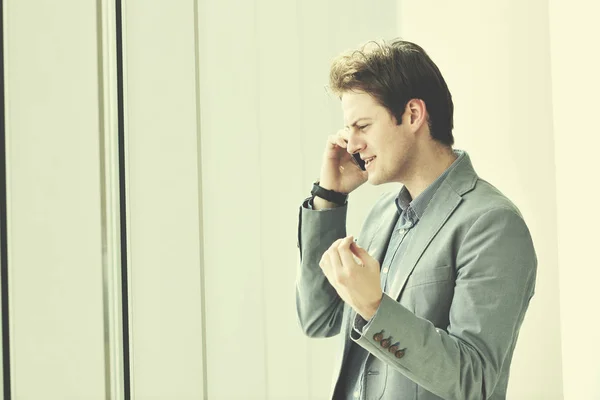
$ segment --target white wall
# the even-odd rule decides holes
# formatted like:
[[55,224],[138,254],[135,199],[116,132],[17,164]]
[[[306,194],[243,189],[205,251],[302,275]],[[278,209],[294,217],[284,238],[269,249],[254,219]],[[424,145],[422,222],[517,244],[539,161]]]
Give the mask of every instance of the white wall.
[[583,0],[567,2],[550,0],[550,27],[552,71],[552,99],[553,103],[558,215],[559,271],[560,283],[563,373],[565,399],[600,399],[600,320],[598,319],[600,300],[598,285],[600,281],[600,261],[596,253],[599,237],[600,215],[597,211],[600,194],[598,187],[600,168],[597,153],[600,146],[600,129],[597,122],[600,87],[600,61],[598,54],[600,3]]
[[548,6],[544,0],[528,1],[482,2],[474,0],[463,0],[450,3],[427,1],[415,2],[401,1],[399,31],[403,38],[421,44],[441,69],[452,93],[455,106],[455,147],[468,150],[479,175],[496,186],[515,202],[522,212],[532,234],[539,261],[536,292],[523,324],[513,360],[508,399],[562,399],[561,341],[558,284],[556,178],[554,147]]

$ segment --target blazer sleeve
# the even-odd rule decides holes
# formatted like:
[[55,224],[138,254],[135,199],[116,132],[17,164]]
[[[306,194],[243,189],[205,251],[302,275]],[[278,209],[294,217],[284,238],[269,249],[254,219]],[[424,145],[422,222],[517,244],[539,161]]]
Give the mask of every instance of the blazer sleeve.
[[333,209],[317,210],[308,209],[308,198],[300,208],[298,227],[298,247],[300,251],[300,263],[297,274],[296,283],[296,307],[300,325],[304,333],[311,337],[328,337],[336,335],[340,332],[341,328],[344,303],[335,290],[330,284],[319,266],[320,259],[327,249],[338,239],[346,236],[346,226],[347,204]]
[[[446,330],[437,328],[429,321],[417,316],[385,294],[376,313],[363,330],[352,329],[350,335],[357,343],[425,389],[443,398],[452,399],[485,399],[491,396],[498,381],[501,368],[506,360],[510,360],[530,300],[534,294],[537,265],[537,260],[529,230],[522,218],[513,209],[492,209],[479,217],[468,230],[457,252],[455,290],[450,309],[449,324]],[[399,348],[390,350],[390,343],[400,342]],[[391,340],[382,346],[382,337]]]

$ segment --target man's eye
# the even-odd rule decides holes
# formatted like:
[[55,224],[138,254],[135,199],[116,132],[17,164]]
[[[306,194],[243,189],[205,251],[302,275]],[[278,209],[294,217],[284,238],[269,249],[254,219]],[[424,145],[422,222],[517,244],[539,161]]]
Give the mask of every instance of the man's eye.
[[358,126],[358,127],[360,130],[364,130],[365,128],[369,126],[370,125],[366,125],[362,126]]

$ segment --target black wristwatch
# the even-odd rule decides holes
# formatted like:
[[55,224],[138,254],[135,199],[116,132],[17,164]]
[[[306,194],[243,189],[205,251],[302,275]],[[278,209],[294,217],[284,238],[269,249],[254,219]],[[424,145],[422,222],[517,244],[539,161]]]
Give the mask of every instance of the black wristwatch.
[[314,197],[319,197],[323,199],[341,206],[346,204],[348,196],[347,194],[326,189],[318,185],[320,184],[319,180],[313,184],[313,188],[310,194]]

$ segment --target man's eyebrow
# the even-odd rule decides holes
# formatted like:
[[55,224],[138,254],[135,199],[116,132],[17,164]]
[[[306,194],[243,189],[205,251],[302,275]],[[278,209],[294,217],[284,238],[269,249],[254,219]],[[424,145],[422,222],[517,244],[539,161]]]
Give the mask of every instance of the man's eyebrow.
[[[352,127],[356,126],[359,121],[364,120],[371,120],[372,118],[367,117],[364,117],[357,119],[355,122],[350,125],[350,127]],[[346,128],[349,128],[349,126],[346,126]]]

